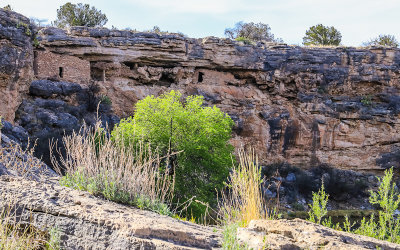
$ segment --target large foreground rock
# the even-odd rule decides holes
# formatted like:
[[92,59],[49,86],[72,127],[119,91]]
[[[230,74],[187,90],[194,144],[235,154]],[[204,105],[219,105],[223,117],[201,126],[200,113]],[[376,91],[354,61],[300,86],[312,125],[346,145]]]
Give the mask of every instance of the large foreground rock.
[[251,221],[248,228],[238,228],[238,237],[242,242],[247,243],[249,247],[256,249],[263,249],[264,246],[267,249],[312,249],[339,250],[346,249],[350,250],[367,249],[400,249],[400,245],[378,240],[373,238],[338,231],[313,223],[299,219],[292,220],[257,220]]
[[52,226],[61,231],[61,244],[64,249],[192,249],[196,248],[207,249],[218,248],[220,244],[220,234],[211,228],[177,220],[166,216],[162,216],[152,212],[137,209],[96,198],[86,192],[77,191],[59,185],[57,178],[50,178],[45,182],[29,181],[18,177],[0,176],[0,210],[13,203],[18,206],[17,215],[21,215],[22,222],[30,223],[35,227],[41,230],[49,230]]
[[[2,175],[0,179],[0,210],[15,206],[19,209],[15,210],[17,217],[21,223],[29,223],[38,230],[47,231],[55,227],[61,234],[61,245],[63,249],[216,249],[221,247],[222,243],[221,233],[219,229],[198,225],[149,212],[118,204],[95,197],[86,192],[79,191],[58,185],[58,177],[48,177],[39,181],[30,181],[21,177]],[[378,240],[368,237],[338,231],[299,219],[292,220],[260,220],[252,221],[248,228],[239,228],[237,233],[239,240],[254,249],[309,249],[371,249],[400,249],[400,245]]]

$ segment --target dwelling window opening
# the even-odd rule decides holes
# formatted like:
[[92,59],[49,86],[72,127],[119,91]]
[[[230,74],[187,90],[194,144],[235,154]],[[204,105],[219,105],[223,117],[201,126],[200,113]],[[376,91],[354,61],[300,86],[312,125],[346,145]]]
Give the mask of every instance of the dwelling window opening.
[[64,71],[63,67],[59,67],[59,77],[62,78],[63,78],[64,72]]
[[198,82],[202,82],[203,80],[204,73],[203,72],[199,72],[198,77]]

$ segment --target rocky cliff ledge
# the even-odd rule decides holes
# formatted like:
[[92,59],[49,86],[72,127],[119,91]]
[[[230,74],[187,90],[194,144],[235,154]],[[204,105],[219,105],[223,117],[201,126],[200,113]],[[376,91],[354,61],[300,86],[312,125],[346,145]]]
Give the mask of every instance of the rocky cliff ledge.
[[[400,50],[388,48],[308,48],[278,44],[260,44],[249,46],[226,39],[210,37],[202,39],[192,39],[173,34],[168,35],[90,28],[74,27],[66,31],[54,28],[41,29],[39,39],[41,44],[36,60],[39,66],[36,75],[42,77],[57,75],[62,78],[83,83],[93,80],[101,84],[103,93],[111,98],[114,110],[121,118],[133,114],[133,104],[147,95],[158,95],[171,89],[178,89],[187,95],[194,94],[203,95],[210,105],[215,104],[230,115],[236,123],[233,145],[245,144],[254,146],[265,163],[270,163],[286,161],[304,168],[325,164],[344,169],[377,171],[391,166],[399,167],[400,126],[399,122],[400,102]],[[43,61],[52,66],[47,68],[40,66]]]

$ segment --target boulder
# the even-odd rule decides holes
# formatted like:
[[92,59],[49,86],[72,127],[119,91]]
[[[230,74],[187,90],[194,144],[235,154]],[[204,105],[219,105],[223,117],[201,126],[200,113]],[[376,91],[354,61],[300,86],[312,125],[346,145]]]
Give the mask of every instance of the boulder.
[[21,223],[29,223],[36,228],[43,231],[48,231],[52,228],[56,228],[60,233],[60,241],[62,249],[199,249],[212,249],[221,247],[221,235],[219,230],[175,219],[169,217],[123,205],[118,204],[95,197],[86,192],[74,190],[58,185],[58,178],[49,178],[43,182],[31,181],[17,177],[5,176],[0,176],[0,211],[12,203],[17,207],[16,214]]
[[256,249],[311,249],[342,250],[346,249],[350,250],[367,249],[382,249],[389,250],[400,249],[400,245],[375,239],[370,237],[338,231],[307,221],[299,219],[287,220],[252,220],[247,228],[239,228],[237,234],[239,241],[246,244],[249,248]]

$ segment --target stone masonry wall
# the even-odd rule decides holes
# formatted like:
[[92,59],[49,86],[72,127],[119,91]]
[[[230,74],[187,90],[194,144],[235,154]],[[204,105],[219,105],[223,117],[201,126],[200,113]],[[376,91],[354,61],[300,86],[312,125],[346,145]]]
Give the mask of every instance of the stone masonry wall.
[[81,83],[85,83],[89,82],[90,78],[90,63],[77,57],[62,54],[58,54],[54,53],[44,50],[34,50],[35,58],[34,64],[35,74],[36,78],[48,78],[46,77],[58,78],[61,80]]

